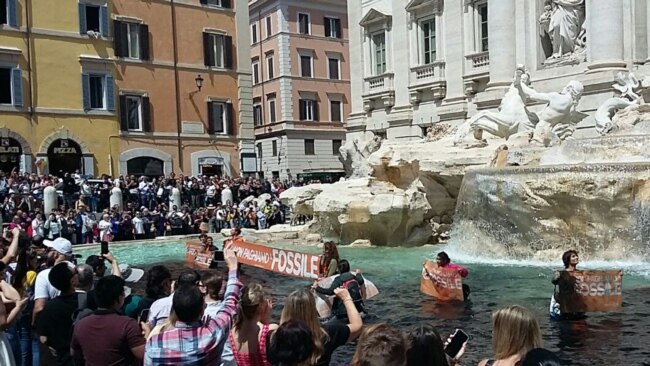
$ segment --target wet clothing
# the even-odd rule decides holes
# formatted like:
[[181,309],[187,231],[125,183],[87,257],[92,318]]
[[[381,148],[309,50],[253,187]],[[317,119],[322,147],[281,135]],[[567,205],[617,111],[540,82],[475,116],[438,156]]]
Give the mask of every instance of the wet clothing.
[[[333,280],[332,285],[328,288],[316,287],[316,292],[322,294],[330,296],[334,296],[334,289],[341,287],[346,287],[350,293],[352,299],[359,313],[364,312],[364,308],[362,291],[362,287],[364,284],[364,280],[361,274],[355,275],[350,272],[347,272],[340,275]],[[347,318],[347,314],[343,302],[337,297],[335,297],[332,306],[332,315],[334,315],[338,318]]]

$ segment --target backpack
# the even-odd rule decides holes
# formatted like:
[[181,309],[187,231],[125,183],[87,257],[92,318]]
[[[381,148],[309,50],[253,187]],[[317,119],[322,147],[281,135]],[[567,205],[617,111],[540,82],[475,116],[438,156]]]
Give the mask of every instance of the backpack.
[[77,293],[77,309],[72,313],[73,328],[77,323],[77,322],[84,318],[94,314],[94,311],[87,307],[87,293]]
[[358,310],[361,312],[363,311],[363,295],[361,287],[357,281],[355,276],[350,279],[342,283],[342,287],[346,288],[350,294],[353,301]]

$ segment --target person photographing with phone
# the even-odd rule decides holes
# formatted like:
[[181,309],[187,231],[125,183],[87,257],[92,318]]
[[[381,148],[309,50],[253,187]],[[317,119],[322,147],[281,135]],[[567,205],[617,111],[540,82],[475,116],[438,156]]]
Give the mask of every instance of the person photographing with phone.
[[436,328],[432,324],[422,323],[413,328],[407,335],[410,343],[410,347],[407,353],[407,366],[449,366],[460,365],[460,360],[466,351],[467,341],[470,339],[466,333],[458,329],[444,342]]

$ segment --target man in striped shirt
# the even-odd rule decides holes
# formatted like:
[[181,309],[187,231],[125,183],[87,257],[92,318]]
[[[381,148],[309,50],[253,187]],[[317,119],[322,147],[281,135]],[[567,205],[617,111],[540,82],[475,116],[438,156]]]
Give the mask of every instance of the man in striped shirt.
[[229,269],[227,285],[223,305],[214,318],[209,318],[206,322],[201,322],[204,306],[203,295],[197,286],[183,286],[176,290],[173,297],[172,310],[176,317],[176,322],[174,327],[151,336],[146,345],[144,361],[144,366],[165,365],[214,365],[219,364],[224,342],[227,338],[239,302],[242,285],[237,276],[238,261],[233,249],[228,245],[224,250],[224,259]]

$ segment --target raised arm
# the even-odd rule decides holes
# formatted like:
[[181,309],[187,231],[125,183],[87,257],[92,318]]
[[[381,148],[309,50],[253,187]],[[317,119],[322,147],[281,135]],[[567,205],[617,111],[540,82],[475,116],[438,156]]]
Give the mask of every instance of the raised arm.
[[13,261],[17,255],[18,249],[19,236],[21,232],[19,228],[17,227],[16,227],[11,231],[13,236],[12,239],[11,243],[8,249],[6,254],[0,261],[4,262],[7,265]]
[[523,96],[529,99],[540,102],[549,102],[551,98],[550,93],[545,93],[539,92],[530,87],[524,83],[521,82],[521,77],[516,77],[514,84],[518,89]]
[[225,328],[227,324],[230,324],[237,311],[243,285],[239,280],[237,271],[238,263],[236,255],[233,249],[229,245],[224,248],[224,259],[229,269],[225,297],[222,305],[213,319],[210,319],[209,327],[214,330],[219,330]]

